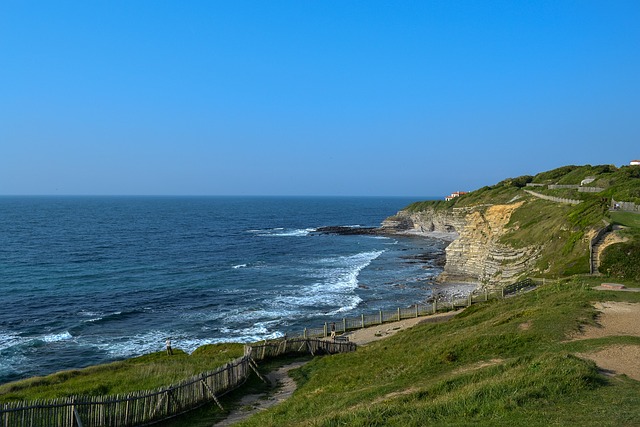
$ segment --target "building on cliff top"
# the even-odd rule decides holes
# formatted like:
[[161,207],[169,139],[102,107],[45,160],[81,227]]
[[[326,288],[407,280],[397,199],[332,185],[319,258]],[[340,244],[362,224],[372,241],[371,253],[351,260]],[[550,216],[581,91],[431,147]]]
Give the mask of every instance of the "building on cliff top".
[[640,165],[640,160],[631,160],[630,163],[630,165]]
[[467,192],[462,191],[452,192],[450,196],[445,197],[445,201],[448,201],[453,200],[453,199],[462,195],[467,194]]

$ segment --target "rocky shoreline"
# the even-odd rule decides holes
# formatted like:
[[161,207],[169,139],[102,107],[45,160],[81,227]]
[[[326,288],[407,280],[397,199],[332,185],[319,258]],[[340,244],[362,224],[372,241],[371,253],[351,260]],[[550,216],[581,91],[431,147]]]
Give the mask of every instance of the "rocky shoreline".
[[[450,243],[458,237],[458,233],[454,231],[423,231],[414,229],[404,230],[392,229],[388,227],[358,227],[336,226],[327,226],[318,228],[314,232],[322,234],[353,235],[373,235],[390,237],[393,236],[398,236],[439,239],[444,241]],[[451,301],[452,299],[463,298],[474,292],[479,287],[479,283],[450,280],[443,279],[439,277],[433,287],[433,294],[429,301]],[[426,253],[405,258],[408,262],[429,263],[440,267],[444,267],[447,261],[446,254],[435,254]]]

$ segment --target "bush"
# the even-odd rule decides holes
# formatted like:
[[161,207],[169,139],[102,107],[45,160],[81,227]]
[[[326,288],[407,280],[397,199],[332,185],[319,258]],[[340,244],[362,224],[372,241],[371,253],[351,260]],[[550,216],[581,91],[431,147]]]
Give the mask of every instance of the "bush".
[[603,254],[599,270],[602,273],[610,277],[640,281],[640,242],[631,242],[627,243],[621,243],[612,245],[606,248]]
[[527,183],[529,183],[533,181],[534,177],[529,175],[525,175],[514,178],[509,178],[500,182],[498,185],[509,186],[519,188],[525,187]]

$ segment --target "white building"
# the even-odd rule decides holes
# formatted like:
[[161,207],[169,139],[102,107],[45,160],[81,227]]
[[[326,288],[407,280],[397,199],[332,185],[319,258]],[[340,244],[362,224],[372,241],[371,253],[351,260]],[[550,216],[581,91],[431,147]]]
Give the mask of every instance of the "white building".
[[462,195],[467,194],[467,192],[462,191],[452,192],[450,196],[445,197],[445,200],[448,201],[453,200],[453,199]]
[[630,160],[630,165],[640,165],[640,160],[632,160],[631,162]]

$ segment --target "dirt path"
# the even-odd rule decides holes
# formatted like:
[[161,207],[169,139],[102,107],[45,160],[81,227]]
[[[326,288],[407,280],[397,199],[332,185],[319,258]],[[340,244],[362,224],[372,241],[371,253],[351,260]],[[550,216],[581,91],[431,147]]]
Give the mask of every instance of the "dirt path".
[[240,407],[231,411],[227,418],[213,425],[216,427],[230,426],[243,420],[259,412],[269,408],[289,398],[296,389],[296,384],[288,375],[289,371],[302,366],[309,362],[303,361],[283,366],[267,375],[266,378],[275,389],[272,393],[262,394],[253,394],[244,396],[239,403]]
[[450,319],[462,311],[462,309],[459,310],[416,318],[407,319],[399,321],[361,329],[346,333],[350,341],[360,345],[365,345],[371,342],[386,338],[395,334],[400,331],[414,326],[418,324],[443,322]]
[[[246,395],[239,401],[239,408],[232,410],[225,419],[215,424],[214,427],[231,426],[261,411],[269,408],[289,398],[296,389],[296,384],[288,375],[289,371],[302,366],[309,362],[296,362],[282,367],[270,373],[266,377],[271,384],[275,391],[270,393]],[[416,318],[408,319],[353,331],[346,334],[352,342],[362,345],[391,336],[400,331],[422,323],[431,323],[447,321],[463,310],[458,310],[451,312]]]
[[[582,333],[571,338],[577,340],[624,335],[640,337],[640,304],[623,302],[602,302],[594,305],[601,313],[598,320],[599,326],[587,326]],[[578,354],[578,356],[592,360],[607,374],[611,375],[624,374],[631,378],[640,381],[640,345],[611,345],[600,350],[588,353]]]

